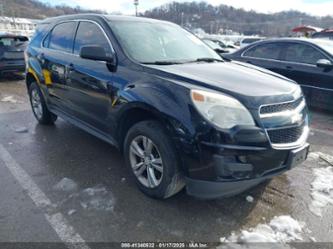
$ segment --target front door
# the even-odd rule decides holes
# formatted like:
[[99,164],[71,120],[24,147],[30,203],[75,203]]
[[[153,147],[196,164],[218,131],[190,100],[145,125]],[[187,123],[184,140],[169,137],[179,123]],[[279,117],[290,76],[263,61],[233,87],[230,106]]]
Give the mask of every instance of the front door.
[[112,106],[112,82],[113,74],[108,68],[106,62],[96,61],[82,58],[79,56],[81,47],[90,45],[103,47],[108,55],[112,56],[113,52],[110,41],[100,25],[94,22],[88,21],[80,21],[77,31],[74,44],[74,56],[70,62],[67,76],[68,98],[71,103],[76,116],[78,117],[92,128],[96,128],[100,131],[107,132],[109,131],[109,117],[110,109]]

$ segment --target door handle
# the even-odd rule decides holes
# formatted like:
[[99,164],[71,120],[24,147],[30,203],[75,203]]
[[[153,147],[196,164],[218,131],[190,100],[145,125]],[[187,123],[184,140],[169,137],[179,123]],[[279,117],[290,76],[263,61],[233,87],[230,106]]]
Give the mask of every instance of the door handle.
[[246,61],[246,63],[252,64],[252,61]]
[[286,69],[291,70],[294,68],[291,66],[286,66]]

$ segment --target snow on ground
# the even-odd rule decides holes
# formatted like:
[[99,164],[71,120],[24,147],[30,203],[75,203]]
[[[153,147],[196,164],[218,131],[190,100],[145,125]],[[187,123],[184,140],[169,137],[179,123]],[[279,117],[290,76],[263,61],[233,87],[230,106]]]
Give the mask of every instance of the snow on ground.
[[7,97],[3,97],[1,100],[1,102],[15,103],[19,103],[18,99],[17,101],[13,96],[5,96]]
[[311,193],[312,201],[309,205],[310,211],[317,216],[322,217],[322,213],[325,207],[329,205],[329,204],[333,204],[333,156],[320,152],[313,152],[309,154],[309,161],[315,161],[322,167],[317,167],[311,168],[314,176],[314,180],[311,184]]
[[260,224],[255,227],[248,230],[243,230],[238,234],[232,233],[229,238],[221,238],[221,242],[247,243],[260,242],[269,242],[269,243],[273,242],[284,243],[303,240],[302,236],[304,224],[300,223],[296,220],[289,216],[279,216],[272,219],[269,224]]
[[316,215],[321,217],[323,209],[328,205],[331,204],[333,205],[333,166],[328,166],[330,167],[322,168],[317,168],[313,169],[313,172],[315,176],[315,180],[312,182],[311,187],[312,187],[311,192],[312,190],[311,196],[313,200],[309,206],[310,211]]

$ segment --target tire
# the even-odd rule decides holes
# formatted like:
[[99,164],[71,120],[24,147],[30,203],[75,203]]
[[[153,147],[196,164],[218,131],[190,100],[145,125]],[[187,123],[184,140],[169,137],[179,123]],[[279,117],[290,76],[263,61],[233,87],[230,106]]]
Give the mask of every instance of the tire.
[[53,125],[56,120],[57,120],[57,116],[49,111],[46,105],[45,100],[41,91],[37,83],[34,82],[30,85],[29,90],[29,94],[31,107],[34,115],[38,122],[43,125]]
[[[127,165],[140,190],[147,195],[153,198],[161,199],[165,199],[170,197],[182,190],[185,185],[184,182],[182,173],[180,171],[180,161],[177,155],[177,153],[170,138],[167,134],[163,126],[159,122],[152,120],[137,122],[128,132],[124,144],[124,156]],[[141,150],[141,151],[137,148],[137,144]],[[142,167],[137,167],[140,163]]]

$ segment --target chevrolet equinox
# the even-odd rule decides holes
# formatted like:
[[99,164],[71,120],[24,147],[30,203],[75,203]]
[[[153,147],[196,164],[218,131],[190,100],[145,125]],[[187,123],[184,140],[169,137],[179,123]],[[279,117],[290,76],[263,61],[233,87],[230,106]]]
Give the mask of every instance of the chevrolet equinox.
[[307,107],[300,87],[291,80],[267,70],[244,63],[223,61],[219,55],[191,33],[172,23],[144,18],[86,14],[49,18],[41,22],[26,52],[27,67],[26,82],[33,113],[40,124],[50,125],[54,123],[58,116],[115,146],[123,153],[127,165],[140,190],[153,198],[168,198],[186,187],[187,193],[200,198],[215,198],[234,195],[288,170],[306,160],[309,148],[307,141],[309,132]]

